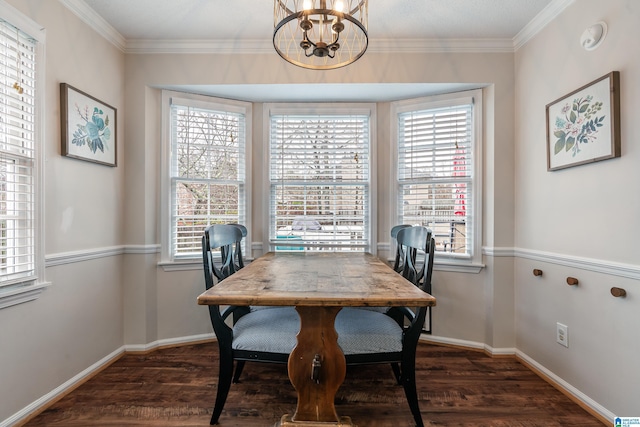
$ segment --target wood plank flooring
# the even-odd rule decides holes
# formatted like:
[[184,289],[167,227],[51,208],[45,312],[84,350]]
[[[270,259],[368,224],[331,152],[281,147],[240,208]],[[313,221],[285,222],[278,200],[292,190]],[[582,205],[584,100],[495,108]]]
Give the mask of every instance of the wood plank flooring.
[[[218,360],[217,343],[213,342],[158,350],[142,355],[126,355],[28,422],[25,426],[208,426],[216,391]],[[423,418],[427,426],[558,427],[563,426],[602,427],[602,423],[513,358],[492,358],[481,352],[423,343],[418,346],[417,376],[418,390]],[[402,388],[396,384],[389,365],[348,367],[346,378],[336,397],[336,409],[340,415],[348,415],[358,427],[406,427],[414,425]],[[247,363],[240,384],[233,384],[219,426],[257,427],[272,426],[283,414],[295,412],[296,394],[288,379],[285,365]]]

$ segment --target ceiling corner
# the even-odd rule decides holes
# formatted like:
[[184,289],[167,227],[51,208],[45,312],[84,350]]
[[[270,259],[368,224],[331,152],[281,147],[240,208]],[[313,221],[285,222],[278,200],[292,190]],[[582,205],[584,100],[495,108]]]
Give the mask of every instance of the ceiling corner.
[[105,20],[82,0],[59,0],[62,5],[63,5],[71,11],[100,35],[116,47],[123,52],[125,52],[126,44],[126,39]]
[[523,46],[552,21],[569,6],[576,0],[553,0],[524,27],[513,39],[514,50],[516,51]]

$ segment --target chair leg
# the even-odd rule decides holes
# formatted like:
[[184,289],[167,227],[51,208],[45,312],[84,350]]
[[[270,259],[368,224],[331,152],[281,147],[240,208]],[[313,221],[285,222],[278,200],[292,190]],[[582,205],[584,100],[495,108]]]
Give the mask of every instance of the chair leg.
[[428,307],[427,310],[427,315],[429,327],[426,330],[423,326],[423,330],[422,333],[432,334],[432,307]]
[[391,366],[398,385],[401,385],[401,372],[398,363],[391,363]]
[[221,351],[220,354],[219,375],[216,399],[214,408],[210,423],[212,425],[217,424],[220,416],[222,412],[231,386],[233,369],[233,357],[231,353]]
[[239,380],[246,362],[242,360],[238,360],[240,361],[236,361],[236,365],[235,372],[233,378],[233,383],[237,383],[241,382]]
[[415,377],[415,360],[411,367],[403,363],[402,370],[402,383],[406,397],[417,427],[424,427],[422,418],[419,407]]

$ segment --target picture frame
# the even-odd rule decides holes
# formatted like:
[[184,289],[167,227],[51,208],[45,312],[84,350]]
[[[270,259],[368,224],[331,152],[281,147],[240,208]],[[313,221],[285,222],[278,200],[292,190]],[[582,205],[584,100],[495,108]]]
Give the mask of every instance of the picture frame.
[[546,105],[547,157],[547,171],[553,171],[613,158],[621,156],[620,123],[620,94],[619,71],[613,71]]
[[113,167],[117,167],[117,109],[66,83],[60,83],[61,136],[61,152],[63,156],[92,162]]

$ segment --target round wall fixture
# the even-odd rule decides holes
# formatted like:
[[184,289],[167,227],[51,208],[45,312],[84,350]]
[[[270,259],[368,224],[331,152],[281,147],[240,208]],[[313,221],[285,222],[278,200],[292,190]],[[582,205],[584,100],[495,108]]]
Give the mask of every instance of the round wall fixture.
[[584,49],[588,51],[596,49],[604,40],[607,33],[607,27],[606,22],[600,21],[587,28],[583,33],[580,39],[580,43]]

